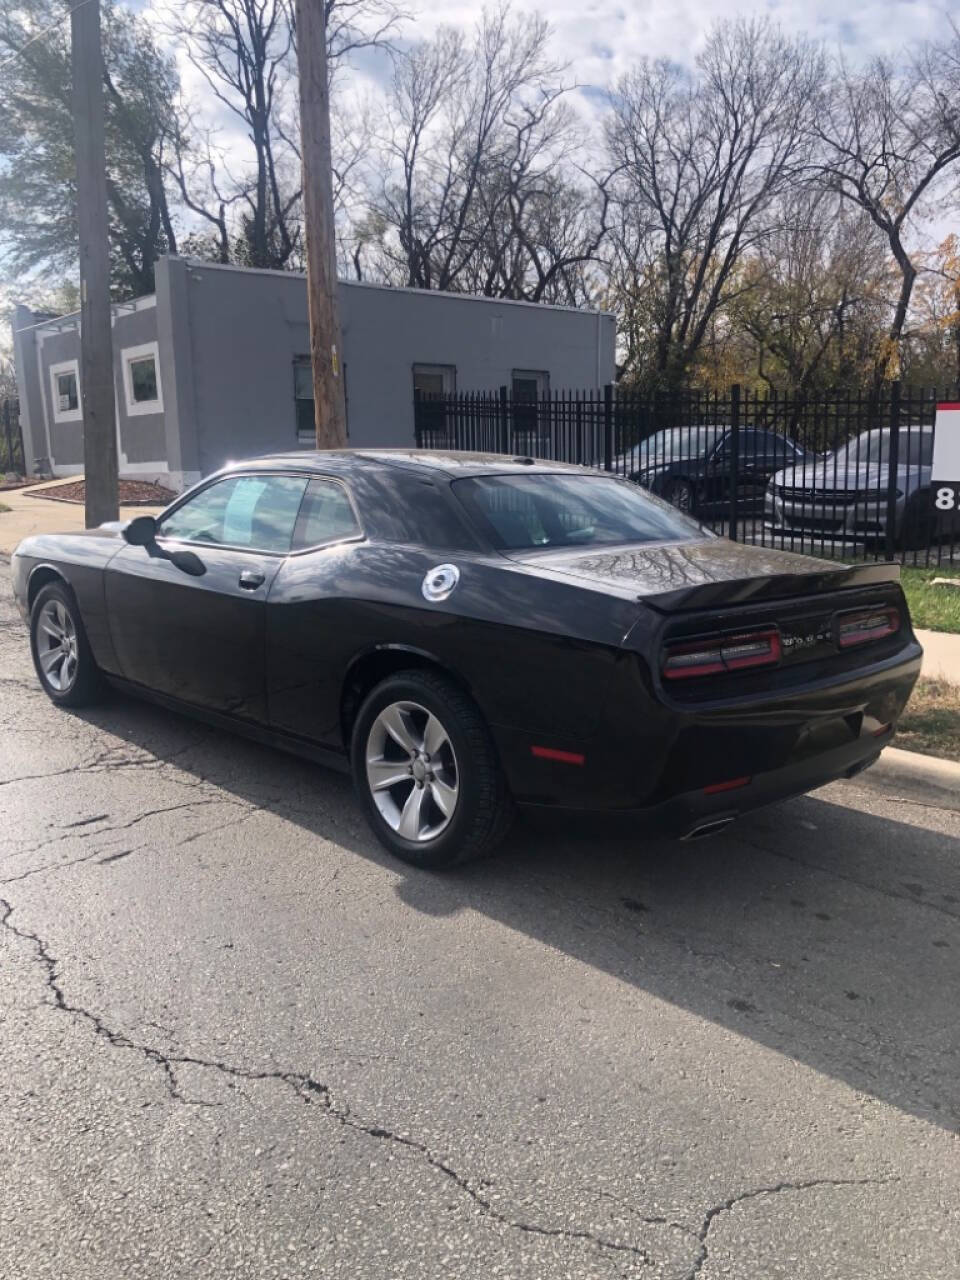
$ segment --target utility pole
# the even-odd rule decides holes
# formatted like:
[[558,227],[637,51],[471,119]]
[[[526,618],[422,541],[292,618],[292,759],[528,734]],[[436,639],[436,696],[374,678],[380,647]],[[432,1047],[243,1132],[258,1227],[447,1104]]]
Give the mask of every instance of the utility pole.
[[296,0],[296,29],[298,54],[304,220],[305,224],[311,351],[317,448],[343,448],[347,440],[337,279],[326,36],[325,0]]
[[104,133],[103,74],[99,0],[87,0],[71,9],[73,104],[77,177],[81,303],[81,371],[80,386],[83,432],[85,490],[85,523],[88,528],[118,517],[118,470],[109,279],[109,257]]

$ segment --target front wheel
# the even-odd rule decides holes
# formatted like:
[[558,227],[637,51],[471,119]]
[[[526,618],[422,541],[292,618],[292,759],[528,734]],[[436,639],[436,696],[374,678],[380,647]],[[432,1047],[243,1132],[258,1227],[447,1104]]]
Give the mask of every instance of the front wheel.
[[384,846],[404,861],[421,868],[442,869],[488,853],[504,837],[512,818],[512,804],[489,731],[476,705],[455,683],[432,671],[409,670],[387,678],[371,692],[360,709],[353,729],[351,751],[354,781],[368,821]]
[[93,702],[101,691],[100,677],[74,596],[65,584],[58,582],[49,584],[40,590],[32,606],[30,621],[31,652],[38,677],[45,692],[58,705],[77,707]]

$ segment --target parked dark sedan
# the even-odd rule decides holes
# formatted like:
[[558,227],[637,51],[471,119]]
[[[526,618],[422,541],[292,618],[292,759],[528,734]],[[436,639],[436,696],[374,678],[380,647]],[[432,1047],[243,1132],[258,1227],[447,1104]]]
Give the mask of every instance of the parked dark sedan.
[[759,510],[763,505],[765,489],[771,476],[787,466],[802,466],[813,462],[817,456],[782,434],[765,428],[742,427],[738,432],[737,453],[735,458],[731,427],[722,425],[681,426],[656,432],[617,461],[616,470],[661,497],[682,511],[707,515],[728,511],[735,491],[742,512]]
[[743,811],[854,773],[873,762],[890,737],[919,671],[920,656],[894,566],[848,567],[724,541],[627,481],[570,466],[486,455],[347,451],[295,454],[242,463],[207,479],[163,512],[81,533],[29,537],[13,557],[14,591],[29,631],[36,671],[54,702],[75,707],[97,696],[103,681],[351,772],[376,835],[397,855],[419,866],[441,867],[483,852],[503,835],[515,804],[638,813],[650,828],[694,836],[718,829]]

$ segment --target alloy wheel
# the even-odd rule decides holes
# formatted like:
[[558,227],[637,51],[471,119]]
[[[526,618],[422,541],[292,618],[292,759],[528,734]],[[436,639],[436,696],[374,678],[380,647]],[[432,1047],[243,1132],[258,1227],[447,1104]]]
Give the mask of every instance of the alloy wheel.
[[448,733],[438,717],[416,702],[399,700],[384,707],[373,721],[368,736],[365,755],[367,784],[380,815],[396,835],[411,842],[422,843],[435,839],[446,829],[453,817],[459,800],[460,780],[457,759]]
[[36,641],[38,658],[45,679],[52,689],[59,693],[65,693],[71,688],[76,678],[78,663],[78,642],[76,628],[70,612],[60,600],[50,599],[43,607],[37,623]]

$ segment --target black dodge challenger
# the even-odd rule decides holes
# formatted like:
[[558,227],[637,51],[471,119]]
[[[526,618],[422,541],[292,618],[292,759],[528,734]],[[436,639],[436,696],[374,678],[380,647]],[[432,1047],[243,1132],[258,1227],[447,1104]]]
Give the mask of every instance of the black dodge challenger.
[[506,832],[515,804],[634,813],[649,828],[693,837],[718,830],[744,812],[871,765],[890,738],[919,672],[921,656],[894,566],[845,566],[726,541],[628,481],[567,465],[485,455],[363,450],[278,456],[231,465],[179,498],[163,514],[74,534],[30,536],[13,556],[14,587],[41,684],[55,703],[76,707],[94,698],[106,682],[353,773],[363,807],[379,839],[398,856],[421,867],[444,867],[490,848]]

